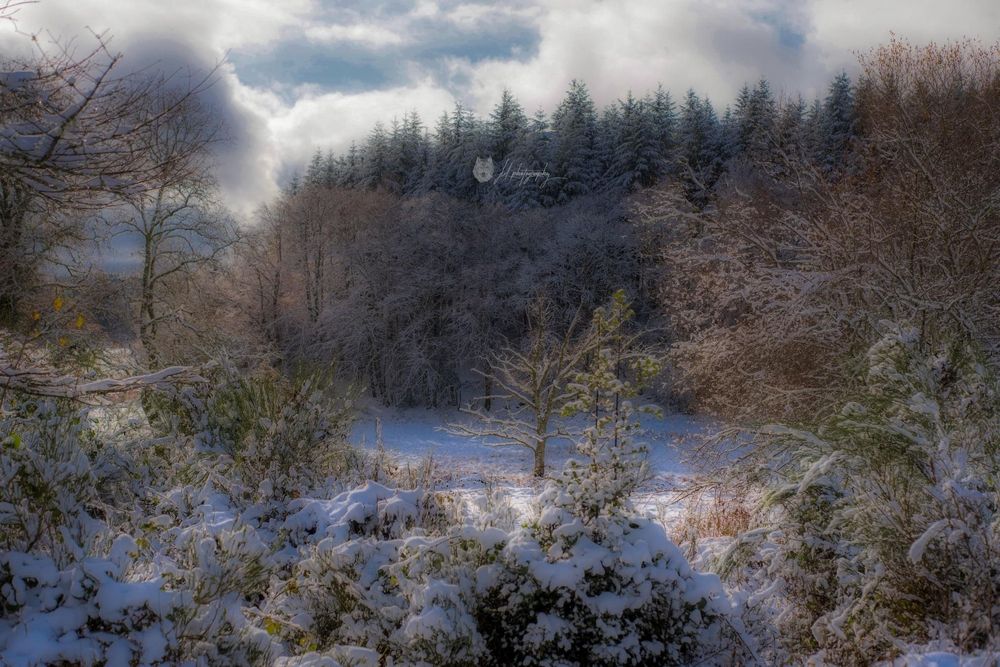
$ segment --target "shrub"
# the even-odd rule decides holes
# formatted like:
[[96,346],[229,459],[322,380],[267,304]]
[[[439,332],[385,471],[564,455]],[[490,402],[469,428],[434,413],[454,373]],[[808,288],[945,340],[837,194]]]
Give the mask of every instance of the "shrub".
[[766,441],[754,465],[760,469],[768,457],[773,487],[768,499],[780,529],[748,535],[733,550],[757,554],[763,567],[757,578],[760,604],[774,604],[778,626],[788,646],[813,647],[828,659],[852,663],[895,654],[902,642],[946,641],[966,652],[1000,647],[996,629],[1000,624],[996,602],[1000,593],[1000,500],[998,483],[1000,434],[1000,385],[968,346],[955,344],[931,352],[912,328],[888,326],[886,334],[867,353],[863,392],[812,430],[773,426],[759,431]]
[[261,498],[287,498],[306,493],[330,477],[343,476],[361,467],[361,459],[346,442],[352,418],[350,398],[335,395],[328,376],[320,373],[302,373],[289,379],[267,372],[243,375],[230,368],[223,367],[217,370],[208,387],[181,389],[171,399],[182,430],[194,436],[196,449],[222,454],[230,460],[241,481]]

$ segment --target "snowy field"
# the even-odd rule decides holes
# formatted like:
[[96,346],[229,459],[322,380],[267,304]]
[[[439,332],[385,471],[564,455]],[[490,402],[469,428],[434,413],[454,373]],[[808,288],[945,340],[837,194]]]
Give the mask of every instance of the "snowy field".
[[[385,449],[398,464],[418,469],[431,457],[439,489],[455,491],[471,500],[482,495],[485,485],[492,484],[506,491],[515,507],[526,511],[541,485],[531,476],[532,453],[525,448],[491,445],[489,439],[476,439],[448,433],[445,426],[449,423],[475,424],[474,419],[455,410],[392,410],[376,407],[366,407],[361,412],[349,438],[352,444],[368,450],[376,448],[376,422],[380,421]],[[702,439],[717,432],[721,425],[711,419],[679,414],[667,414],[661,420],[647,414],[641,417],[642,428],[635,438],[649,450],[650,477],[633,499],[640,511],[653,513],[661,518],[676,515],[682,508],[681,492],[691,481],[693,475],[686,458]],[[549,443],[547,454],[548,471],[558,470],[573,453],[573,444],[557,440]]]

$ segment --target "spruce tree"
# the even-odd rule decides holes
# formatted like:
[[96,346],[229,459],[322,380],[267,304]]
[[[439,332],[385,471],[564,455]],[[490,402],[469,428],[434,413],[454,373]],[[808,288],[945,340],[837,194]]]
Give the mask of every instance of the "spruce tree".
[[590,191],[594,186],[598,172],[598,165],[595,156],[596,110],[585,83],[573,79],[566,96],[556,110],[552,117],[554,136],[553,167],[556,175],[560,177],[556,199],[561,202]]
[[827,96],[824,101],[821,120],[821,134],[822,138],[821,155],[821,163],[825,169],[832,171],[841,168],[850,143],[855,136],[856,120],[853,91],[849,77],[843,71],[831,83]]

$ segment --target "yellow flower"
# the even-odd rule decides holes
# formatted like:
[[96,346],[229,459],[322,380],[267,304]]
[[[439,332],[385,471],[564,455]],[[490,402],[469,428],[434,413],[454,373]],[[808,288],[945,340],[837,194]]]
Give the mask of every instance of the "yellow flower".
[[66,336],[62,336],[58,339],[58,343],[60,347],[65,347],[69,344],[69,340]]
[[36,310],[32,312],[32,320],[37,322],[41,319],[41,315],[40,311]]
[[53,307],[56,312],[60,311],[64,304],[64,302],[61,296],[57,296],[53,302]]
[[81,314],[77,314],[75,321],[75,325],[76,329],[82,329],[85,323],[85,317]]

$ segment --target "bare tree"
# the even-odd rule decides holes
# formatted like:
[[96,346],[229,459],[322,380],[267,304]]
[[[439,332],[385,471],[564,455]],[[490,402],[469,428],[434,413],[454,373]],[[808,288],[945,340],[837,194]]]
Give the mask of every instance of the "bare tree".
[[[162,325],[173,323],[185,324],[184,312],[177,306],[170,307],[164,297],[168,291],[174,297],[188,288],[187,279],[196,268],[217,259],[236,240],[237,230],[229,215],[217,202],[216,184],[211,172],[211,148],[220,138],[220,127],[210,112],[202,108],[195,99],[188,99],[183,114],[165,115],[149,125],[146,141],[151,160],[162,165],[156,179],[148,183],[148,188],[128,198],[125,214],[114,216],[118,233],[130,233],[142,243],[139,306],[139,333],[150,367],[159,366],[163,360],[157,337]],[[177,92],[167,90],[158,92],[156,105],[162,108],[173,107]]]
[[525,351],[507,347],[490,357],[488,370],[483,372],[497,392],[487,398],[503,403],[507,409],[492,413],[483,408],[467,407],[462,411],[476,418],[476,424],[453,423],[448,426],[449,431],[455,434],[479,438],[491,438],[496,446],[517,446],[531,451],[533,456],[533,476],[544,477],[547,445],[552,439],[569,436],[557,424],[558,413],[569,396],[567,385],[594,348],[594,332],[582,331],[580,311],[561,335],[553,335],[548,326],[550,312],[546,306],[536,303],[534,319]]
[[283,256],[283,231],[278,206],[265,205],[257,210],[255,227],[241,235],[241,241],[237,248],[238,261],[245,295],[254,295],[252,306],[258,310],[255,322],[268,341],[276,343],[280,342],[279,319],[281,315],[280,299],[282,294]]
[[729,413],[808,416],[846,388],[853,376],[843,368],[880,336],[883,319],[911,324],[929,344],[949,339],[976,340],[996,363],[1000,357],[1000,290],[1000,150],[1000,46],[965,42],[918,48],[897,40],[862,58],[863,74],[857,97],[862,130],[845,174],[833,179],[808,162],[789,156],[782,176],[771,179],[728,174],[711,209],[695,211],[668,189],[656,193],[639,214],[672,230],[664,249],[666,270],[662,298],[680,339],[673,354],[705,407]]
[[[134,197],[156,187],[175,166],[172,162],[188,160],[182,148],[170,153],[168,162],[154,148],[159,126],[185,115],[192,101],[213,82],[213,71],[200,76],[189,72],[122,72],[122,54],[109,51],[104,35],[95,35],[95,46],[81,55],[72,42],[43,46],[43,41],[31,35],[37,54],[29,61],[4,63],[0,77],[0,308],[8,317],[16,311],[19,300],[38,266],[82,233],[78,212],[103,208],[121,196]],[[169,98],[161,94],[165,89],[174,91]]]

